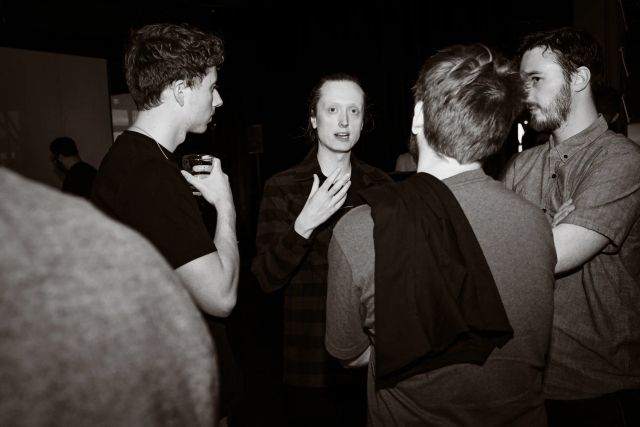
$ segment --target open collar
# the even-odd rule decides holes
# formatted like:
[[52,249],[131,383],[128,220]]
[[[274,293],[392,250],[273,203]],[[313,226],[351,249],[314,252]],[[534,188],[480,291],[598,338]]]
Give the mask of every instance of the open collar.
[[609,129],[606,121],[602,115],[600,114],[598,118],[588,127],[582,131],[559,144],[556,144],[551,135],[549,142],[551,154],[556,154],[563,163],[568,161],[574,156],[598,138]]
[[[389,182],[387,175],[375,168],[370,166],[356,158],[352,152],[350,158],[352,170],[352,178],[359,178],[362,184],[363,189],[375,183],[380,183]],[[317,158],[318,146],[317,142],[311,149],[305,158],[294,169],[294,182],[303,182],[312,179],[315,173],[320,177],[324,176],[323,175]]]

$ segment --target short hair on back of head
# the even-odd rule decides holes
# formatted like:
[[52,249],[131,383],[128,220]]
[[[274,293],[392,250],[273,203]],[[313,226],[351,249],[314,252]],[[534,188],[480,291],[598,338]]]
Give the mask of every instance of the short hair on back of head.
[[162,92],[172,83],[178,80],[184,80],[189,88],[199,85],[212,66],[218,68],[223,64],[225,56],[223,44],[220,38],[212,34],[205,33],[186,24],[179,25],[167,24],[152,24],[139,29],[132,32],[130,44],[126,47],[124,62],[126,79],[129,90],[139,110],[147,110],[160,105]]
[[518,71],[513,64],[501,55],[480,44],[467,46],[457,45],[444,49],[427,60],[422,67],[413,89],[415,103],[423,101],[424,134],[429,145],[436,153],[455,159],[461,164],[467,164],[483,160],[500,150],[515,119],[522,110],[525,98],[525,91]]
[[78,155],[78,150],[74,141],[74,140],[69,137],[58,137],[50,143],[50,151],[54,154],[69,157]]
[[519,57],[528,51],[538,47],[551,51],[555,54],[554,59],[563,71],[565,81],[569,82],[573,73],[581,66],[587,67],[592,75],[590,83],[592,90],[597,90],[603,83],[604,62],[602,48],[599,42],[589,33],[569,27],[561,28],[534,33],[524,37],[517,51]]

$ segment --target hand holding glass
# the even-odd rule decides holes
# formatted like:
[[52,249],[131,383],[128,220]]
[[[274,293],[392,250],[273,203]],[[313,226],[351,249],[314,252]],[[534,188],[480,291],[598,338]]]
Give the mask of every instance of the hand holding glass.
[[[211,173],[213,166],[213,155],[193,154],[182,156],[182,168],[198,179],[205,179]],[[194,187],[190,185],[192,191],[195,196],[202,196],[202,194]]]

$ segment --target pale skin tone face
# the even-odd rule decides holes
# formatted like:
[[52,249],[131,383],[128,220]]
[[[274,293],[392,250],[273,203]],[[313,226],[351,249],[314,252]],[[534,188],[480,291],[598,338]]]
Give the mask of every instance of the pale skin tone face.
[[223,103],[217,89],[217,72],[216,67],[212,67],[204,78],[200,84],[194,84],[192,88],[186,87],[184,90],[184,102],[190,114],[189,121],[190,125],[187,131],[195,133],[205,133],[208,123],[210,123],[217,107],[220,107]]
[[520,70],[527,92],[527,107],[531,114],[532,125],[537,131],[552,132],[564,125],[571,108],[571,90],[561,67],[556,62],[554,53],[541,47],[537,47],[524,53],[521,63]]
[[[528,101],[533,121],[549,121],[554,112],[558,113],[558,109],[554,110],[554,101],[559,100],[562,93],[570,99],[569,112],[556,129],[550,129],[556,144],[560,143],[582,131],[597,119],[597,114],[590,90],[591,70],[581,65],[570,77],[570,81],[566,81],[561,68],[555,61],[554,53],[537,46],[523,54],[520,70],[528,92]],[[558,260],[555,270],[556,274],[571,271],[582,266],[606,247],[610,240],[595,231],[561,221],[575,209],[570,198],[559,209],[552,222],[554,239]]]
[[340,153],[349,153],[359,139],[363,124],[364,93],[357,83],[349,81],[329,81],[324,84],[321,90],[322,96],[318,103],[316,111],[316,117],[311,117],[312,126],[317,130],[319,142],[319,151],[330,151]]
[[318,175],[314,175],[314,180],[308,200],[296,220],[294,227],[295,231],[303,237],[308,238],[316,227],[328,220],[346,201],[348,190],[351,184],[350,179],[351,166],[349,158],[351,150],[358,140],[363,126],[364,106],[364,93],[358,84],[350,81],[328,81],[321,87],[321,96],[316,108],[316,116],[311,118],[311,124],[318,134],[318,161],[322,170],[327,176],[327,180],[320,187]]

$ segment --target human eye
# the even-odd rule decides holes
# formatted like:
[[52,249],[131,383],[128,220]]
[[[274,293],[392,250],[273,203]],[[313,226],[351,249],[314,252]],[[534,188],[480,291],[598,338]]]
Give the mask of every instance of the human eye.
[[358,108],[354,107],[353,106],[350,110],[351,114],[358,115],[360,112]]
[[334,113],[337,112],[337,108],[334,106],[330,106],[328,109],[328,110],[330,113]]
[[535,76],[531,78],[532,83],[535,84],[539,82],[540,81],[540,77],[535,77]]
[[216,89],[217,91],[218,86],[219,85],[215,84],[211,86],[211,93],[213,93]]

